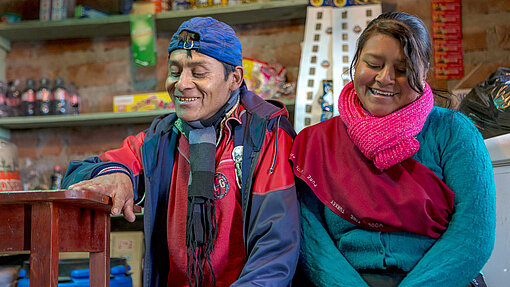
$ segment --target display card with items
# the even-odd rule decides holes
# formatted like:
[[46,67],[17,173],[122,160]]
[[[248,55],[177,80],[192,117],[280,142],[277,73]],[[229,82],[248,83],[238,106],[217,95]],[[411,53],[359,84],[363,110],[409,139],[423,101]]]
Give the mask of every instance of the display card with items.
[[435,77],[438,79],[462,78],[464,74],[463,65],[462,40],[461,7],[461,0],[434,0],[431,2],[432,28],[432,33],[434,52]]
[[378,16],[381,12],[381,6],[379,1],[336,1],[332,2],[311,0],[307,9],[304,42],[302,50],[296,93],[294,127],[298,132],[307,126],[326,120],[338,114],[338,96],[343,88],[350,80],[349,68],[354,55],[355,45],[359,35],[368,22]]

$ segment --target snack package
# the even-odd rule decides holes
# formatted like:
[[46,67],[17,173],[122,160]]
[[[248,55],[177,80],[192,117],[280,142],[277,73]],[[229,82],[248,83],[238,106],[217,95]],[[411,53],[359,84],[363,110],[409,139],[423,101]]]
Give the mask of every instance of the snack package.
[[247,58],[243,58],[244,77],[248,90],[252,91],[264,99],[272,98],[276,98],[283,95],[284,96],[289,94],[289,88],[293,87],[285,82],[285,77],[286,71],[285,67],[276,68],[263,61]]
[[154,92],[142,94],[128,95],[124,95],[114,96],[113,104],[114,112],[120,112],[143,111],[154,110],[169,109],[173,109],[174,107],[170,97],[166,91],[161,92]]

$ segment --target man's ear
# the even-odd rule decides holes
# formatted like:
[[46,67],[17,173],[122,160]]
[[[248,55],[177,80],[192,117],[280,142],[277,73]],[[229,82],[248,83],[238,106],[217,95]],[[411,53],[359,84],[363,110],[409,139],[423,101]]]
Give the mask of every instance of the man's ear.
[[230,80],[230,90],[233,91],[237,90],[241,85],[243,81],[244,77],[244,71],[242,67],[237,65],[231,75]]

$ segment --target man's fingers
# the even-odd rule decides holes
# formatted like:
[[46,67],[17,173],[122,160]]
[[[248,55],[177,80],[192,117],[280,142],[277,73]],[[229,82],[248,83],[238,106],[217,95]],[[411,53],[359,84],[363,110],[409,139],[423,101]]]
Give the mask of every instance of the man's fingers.
[[82,181],[77,183],[76,183],[69,186],[69,189],[73,189],[78,190],[78,189],[83,187],[84,184],[86,184],[86,181]]
[[111,214],[117,216],[115,215],[119,215],[121,211],[124,207],[126,200],[124,196],[120,195],[118,194],[120,193],[116,193],[112,198],[113,204],[111,211]]
[[133,202],[131,201],[127,201],[124,207],[123,214],[123,215],[126,220],[130,222],[134,222],[136,218],[136,217],[133,211]]
[[69,189],[80,190],[91,190],[91,186],[92,187],[95,185],[90,181],[92,180],[85,180],[71,185],[67,188]]

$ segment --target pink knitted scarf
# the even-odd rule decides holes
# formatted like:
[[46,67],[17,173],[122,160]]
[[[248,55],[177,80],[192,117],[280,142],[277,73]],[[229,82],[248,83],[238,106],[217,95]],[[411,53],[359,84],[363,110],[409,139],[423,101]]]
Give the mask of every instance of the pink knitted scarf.
[[431,89],[426,82],[425,85],[424,94],[408,105],[394,112],[383,117],[374,117],[364,110],[356,94],[355,94],[352,81],[345,86],[340,95],[339,100],[339,110],[340,116],[347,128],[347,132],[354,143],[367,158],[372,161],[377,168],[382,171],[387,169],[394,165],[399,163],[410,157],[419,150],[419,142],[414,138],[422,129],[426,119],[433,106],[433,95]]

